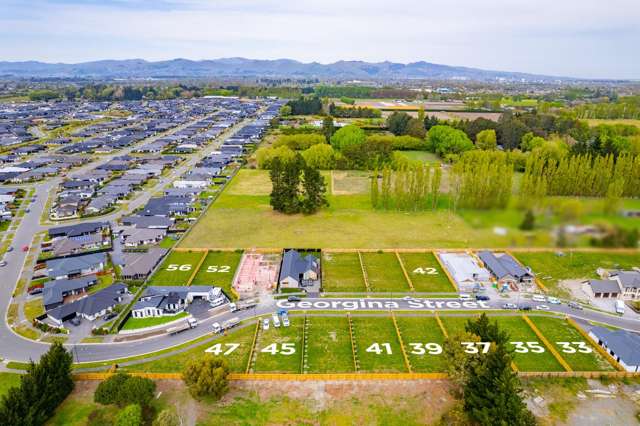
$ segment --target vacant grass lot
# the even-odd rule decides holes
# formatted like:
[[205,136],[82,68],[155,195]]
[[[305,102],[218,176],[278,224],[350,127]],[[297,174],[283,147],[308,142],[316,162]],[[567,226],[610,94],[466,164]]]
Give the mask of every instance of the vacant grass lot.
[[370,317],[366,318],[358,317],[352,317],[358,357],[360,367],[360,371],[373,372],[406,372],[402,353],[395,328],[391,319],[387,317]]
[[367,290],[361,268],[359,258],[357,253],[333,253],[323,252],[322,265],[323,270],[322,274],[324,290],[328,292],[364,292]]
[[231,286],[235,272],[242,256],[242,252],[228,251],[221,252],[209,252],[206,257],[201,267],[195,276],[192,285],[211,285],[221,287],[229,295],[231,295]]
[[[205,248],[294,247],[347,248],[400,248],[496,246],[505,246],[512,243],[512,236],[498,236],[493,233],[492,228],[476,229],[458,215],[443,209],[435,211],[419,212],[378,211],[371,209],[369,194],[327,195],[330,206],[313,215],[287,215],[274,212],[269,203],[268,191],[265,187],[266,171],[242,170],[207,211],[205,215],[179,245],[183,247]],[[340,190],[358,192],[362,186],[362,178],[358,178],[358,183],[341,185]]]
[[397,322],[400,330],[410,363],[414,372],[442,372],[446,371],[446,361],[442,352],[442,347],[445,338],[435,318],[433,317],[418,317],[414,318],[402,317],[396,317]]
[[255,350],[257,355],[254,372],[263,372],[300,373],[301,367],[302,346],[301,348],[302,335],[303,318],[290,318],[290,327],[283,327],[275,328],[271,322],[269,330],[264,331],[261,328]]
[[400,256],[412,282],[414,289],[418,292],[455,292],[456,290],[449,280],[437,261],[433,253],[401,253]]
[[[143,363],[127,366],[120,367],[119,369],[127,371],[162,373],[170,373],[181,372],[186,364],[191,360],[202,357],[207,349],[216,350],[219,345],[220,352],[212,355],[220,356],[227,360],[232,371],[237,372],[244,372],[247,364],[255,329],[254,324],[234,331],[227,336],[222,337],[212,342],[200,345],[185,351],[178,354]],[[227,352],[237,344],[241,345],[228,354]]]
[[521,317],[516,316],[514,317],[496,317],[501,328],[507,331],[510,335],[510,340],[513,348],[518,347],[512,342],[523,342],[526,346],[526,342],[534,342],[545,349],[543,353],[535,353],[529,349],[527,353],[514,353],[514,361],[519,370],[524,371],[564,371],[563,367],[559,363],[544,345],[537,337],[535,333]]
[[187,285],[190,277],[200,261],[205,252],[182,252],[172,251],[161,266],[153,276],[150,281],[150,285],[163,286]]
[[395,253],[373,253],[367,252],[361,254],[368,279],[370,290],[376,292],[408,292],[410,289],[397,258]]
[[354,366],[349,328],[347,317],[342,316],[338,317],[308,317],[307,322],[308,326],[307,343],[307,371],[311,373],[341,373],[354,372]]
[[[575,328],[571,326],[568,322],[546,317],[531,316],[530,319],[567,362],[574,371],[613,371],[613,367],[609,364]],[[562,345],[558,342],[566,342]]]
[[515,252],[514,255],[525,265],[531,267],[543,284],[551,290],[557,290],[559,281],[567,279],[584,279],[597,278],[596,270],[600,267],[607,269],[621,268],[626,269],[636,266],[640,266],[640,254],[609,253],[603,252],[571,252],[567,251],[562,257],[553,252]]

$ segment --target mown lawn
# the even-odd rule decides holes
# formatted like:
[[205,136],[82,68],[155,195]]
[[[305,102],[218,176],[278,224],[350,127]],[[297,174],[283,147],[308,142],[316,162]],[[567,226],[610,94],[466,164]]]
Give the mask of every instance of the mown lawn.
[[188,316],[188,313],[183,312],[173,316],[154,317],[146,318],[136,318],[130,317],[126,322],[122,328],[124,330],[132,330],[155,326],[165,324]]
[[360,371],[373,372],[406,372],[406,370],[400,345],[395,328],[390,317],[353,317],[352,319],[357,350],[357,354],[360,366]]
[[395,253],[374,253],[366,252],[362,254],[363,263],[367,274],[370,290],[374,292],[406,292],[410,291],[409,285],[404,275]]
[[290,318],[290,327],[281,326],[276,328],[271,321],[269,330],[260,330],[257,344],[255,349],[257,355],[254,372],[265,372],[298,373],[301,371],[302,344],[302,334],[303,318],[298,317],[294,318]]
[[167,257],[161,266],[153,276],[150,281],[150,285],[161,286],[187,285],[190,277],[201,259],[206,254],[203,252],[184,252],[172,251]]
[[342,373],[354,371],[354,366],[348,321],[346,316],[339,317],[308,317],[307,354],[307,371],[311,373]]
[[574,371],[612,371],[615,369],[595,349],[577,330],[566,321],[554,318],[535,316],[530,316],[531,320],[547,339],[555,348]]
[[450,281],[438,263],[433,253],[401,253],[400,256],[412,282],[415,291],[420,292],[455,292],[456,290],[454,286]]
[[531,267],[544,286],[552,290],[557,289],[559,281],[570,279],[580,280],[593,278],[597,278],[596,270],[600,268],[611,269],[619,268],[626,269],[640,266],[640,254],[631,254],[600,252],[579,252],[563,251],[564,255],[559,256],[554,252],[513,252],[514,256],[525,265]]
[[195,276],[192,285],[212,285],[223,289],[227,295],[231,295],[231,287],[234,275],[242,256],[242,252],[230,251],[218,251],[208,253],[201,267]]
[[322,265],[322,275],[323,289],[328,292],[364,292],[367,290],[361,268],[359,258],[357,253],[333,253],[323,252]]
[[10,388],[14,387],[18,387],[20,384],[20,379],[21,375],[13,373],[0,373],[0,397],[6,395]]
[[442,348],[445,338],[435,318],[433,317],[417,317],[413,318],[396,316],[396,318],[410,363],[414,372],[444,372],[446,369],[446,360],[442,352]]
[[[226,336],[221,337],[211,342],[199,345],[184,352],[155,360],[120,368],[121,370],[160,373],[179,373],[190,360],[204,356],[207,349],[215,356],[220,356],[227,360],[231,370],[235,372],[244,372],[246,368],[255,330],[255,326],[252,324],[248,326],[240,329],[234,330]],[[232,350],[236,345],[240,346]]]

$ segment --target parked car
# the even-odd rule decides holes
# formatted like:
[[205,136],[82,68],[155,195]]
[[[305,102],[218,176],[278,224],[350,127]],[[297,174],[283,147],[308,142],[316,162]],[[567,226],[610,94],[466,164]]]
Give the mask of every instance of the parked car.
[[518,309],[518,306],[516,304],[510,303],[506,303],[502,305],[503,310],[504,309]]
[[525,311],[530,311],[532,309],[530,305],[521,305],[520,304],[519,309]]
[[14,250],[13,246],[9,246],[11,247],[8,247],[7,252],[12,252]]
[[551,308],[547,305],[542,304],[540,305],[536,305],[536,310],[548,310]]
[[26,208],[25,211],[26,213],[30,213],[30,208]]
[[109,312],[102,318],[106,321],[108,321],[118,316],[118,313],[114,312]]
[[532,297],[532,299],[533,301],[538,302],[545,302],[547,301],[546,297],[542,295],[537,295],[537,294]]
[[7,265],[7,262],[3,260],[1,261],[0,262],[0,267],[3,267]]
[[553,304],[561,304],[561,302],[558,298],[549,296],[547,299],[548,303]]
[[77,317],[72,318],[69,322],[73,325],[75,326],[79,326],[81,323],[82,322],[80,318],[80,317],[75,316]]
[[478,294],[475,297],[477,301],[486,301],[490,300],[490,297],[488,295]]
[[464,293],[460,293],[459,295],[459,299],[463,301],[468,301],[472,300],[472,296],[470,294]]
[[288,302],[297,302],[301,301],[301,298],[297,296],[290,296],[287,298]]
[[262,326],[265,331],[269,329],[269,320],[268,318],[264,318],[263,321]]
[[582,310],[583,310],[583,308],[579,303],[571,301],[567,303],[567,306],[573,309]]

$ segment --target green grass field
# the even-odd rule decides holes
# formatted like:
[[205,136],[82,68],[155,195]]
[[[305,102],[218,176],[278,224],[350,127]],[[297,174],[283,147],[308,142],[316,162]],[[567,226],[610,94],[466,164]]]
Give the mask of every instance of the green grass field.
[[203,217],[180,243],[180,247],[195,248],[301,247],[338,248],[383,248],[460,247],[476,245],[503,247],[512,242],[512,236],[499,236],[494,234],[491,228],[476,229],[455,213],[445,210],[405,213],[407,212],[373,210],[368,193],[363,193],[363,178],[359,176],[335,177],[338,194],[331,194],[327,196],[330,205],[314,215],[287,215],[275,212],[269,204],[267,171],[242,170],[211,206]]
[[150,281],[150,285],[161,286],[188,285],[188,280],[205,252],[182,252],[172,251],[161,266],[153,276]]
[[368,279],[370,290],[374,292],[409,292],[410,288],[403,273],[395,253],[374,253],[366,252],[361,254]]
[[0,397],[6,395],[10,388],[20,386],[20,379],[21,375],[12,373],[0,373]]
[[384,372],[388,373],[399,372],[406,372],[402,353],[395,328],[390,317],[352,317],[357,350],[357,354],[361,371],[370,372]]
[[456,290],[449,280],[437,261],[433,253],[401,253],[400,256],[408,273],[414,287],[417,292],[455,292]]
[[359,259],[357,253],[331,253],[323,252],[322,264],[323,272],[323,287],[326,292],[366,292],[366,287]]
[[344,315],[339,317],[308,317],[307,321],[308,325],[307,343],[307,367],[306,371],[312,373],[341,373],[354,372],[354,368],[351,342],[348,321]]
[[446,368],[446,361],[442,352],[442,348],[445,338],[435,318],[431,317],[410,318],[397,316],[396,318],[410,363],[414,372],[443,372]]
[[552,318],[532,316],[530,318],[539,330],[544,334],[547,339],[555,348],[574,371],[612,371],[613,367],[609,364],[575,328],[565,321],[559,321]]
[[182,311],[182,313],[172,316],[155,317],[145,318],[136,318],[130,317],[126,322],[122,328],[122,330],[132,330],[155,326],[165,324],[188,316],[188,313]]
[[230,296],[231,286],[235,272],[242,256],[242,252],[228,251],[224,252],[209,252],[206,257],[201,267],[195,276],[192,285],[211,285],[221,287]]
[[407,158],[407,159],[424,163],[434,164],[438,164],[442,162],[442,159],[437,155],[433,153],[425,151],[395,151],[396,155]]
[[233,331],[228,335],[215,340],[215,341],[200,345],[178,354],[143,363],[127,366],[121,366],[120,369],[126,371],[161,373],[181,372],[185,365],[192,359],[202,357],[207,349],[214,355],[223,357],[229,364],[231,370],[235,372],[244,372],[246,367],[253,340],[255,328],[254,323],[249,326]]
[[640,254],[629,254],[598,252],[574,252],[566,251],[563,256],[559,256],[552,252],[515,252],[514,255],[525,265],[530,267],[545,286],[551,290],[558,290],[558,281],[569,279],[583,280],[597,277],[596,270],[601,267],[607,269],[621,268],[626,269],[640,266]]
[[[514,352],[514,361],[519,370],[524,371],[565,371],[560,364],[537,337],[535,333],[522,318],[517,317],[496,317],[501,328],[505,329],[510,335],[510,341],[514,349],[523,351],[522,353]],[[521,349],[513,342],[521,342],[527,346],[531,341],[531,345],[535,344],[543,350],[539,353],[533,352],[536,350],[541,350],[528,347]]]
[[290,327],[282,326],[275,328],[272,321],[268,330],[264,331],[261,327],[255,349],[256,353],[256,358],[254,372],[300,373],[301,369],[302,346],[301,348],[303,318],[290,318]]

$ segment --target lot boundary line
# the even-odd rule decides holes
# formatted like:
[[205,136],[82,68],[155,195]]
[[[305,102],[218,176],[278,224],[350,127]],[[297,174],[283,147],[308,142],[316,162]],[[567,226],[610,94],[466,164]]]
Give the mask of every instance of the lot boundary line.
[[437,311],[434,311],[434,314],[436,321],[438,324],[445,339],[448,339],[449,335],[448,336],[448,332],[445,327]]
[[361,252],[357,251],[358,256],[365,285],[368,292],[372,292],[369,284],[368,279],[367,273],[364,264]]
[[357,349],[354,336],[352,320],[351,315],[350,313],[347,313],[347,317],[348,321],[350,337],[351,340],[352,356],[354,364],[354,371],[359,374],[359,363],[357,355]]
[[307,316],[305,312],[303,323],[302,332],[302,343],[301,341],[302,350],[300,366],[300,372],[304,374],[308,366],[306,361],[307,353],[307,328],[309,324]]
[[396,331],[397,337],[400,344],[401,350],[403,355],[403,359],[408,372],[412,374],[412,367],[407,355],[401,332],[398,326],[396,318],[393,312],[390,312],[393,324]]
[[253,359],[255,351],[255,347],[257,342],[258,335],[260,327],[260,321],[259,318],[256,322],[256,327],[248,359],[247,365],[245,371],[246,374],[250,374],[251,368],[253,364]]
[[619,372],[627,372],[624,368],[610,353],[603,348],[574,320],[566,315],[565,319],[569,325],[570,325],[579,332],[581,336],[587,340],[596,350],[599,353]]
[[203,264],[208,254],[209,250],[208,249],[203,251],[203,254],[200,259],[196,267],[189,278],[186,285],[191,287],[191,284],[195,278]]
[[573,370],[571,367],[555,348],[542,333],[537,327],[529,318],[528,316],[523,314],[522,317],[527,324],[536,335],[543,343],[561,365],[567,372],[572,372]]
[[412,281],[409,275],[408,274],[404,264],[398,251],[395,251],[395,254],[398,261],[402,270],[406,280],[409,286],[411,291],[415,291]]
[[[322,248],[324,252],[334,253],[377,252],[384,252],[391,253],[395,252],[404,253],[435,253],[439,251],[458,253],[462,253],[470,251],[480,251],[511,252],[515,253],[524,252],[537,252],[542,253],[560,251],[555,247],[479,247],[453,248],[439,247],[409,248],[398,247],[394,248]],[[640,254],[640,249],[626,248],[605,248],[583,247],[574,247],[574,248],[562,250],[568,252],[601,253],[636,254]],[[239,247],[174,247],[172,251],[234,251],[239,249]],[[283,248],[265,247],[246,247],[242,250],[250,249],[259,253],[280,253]]]

